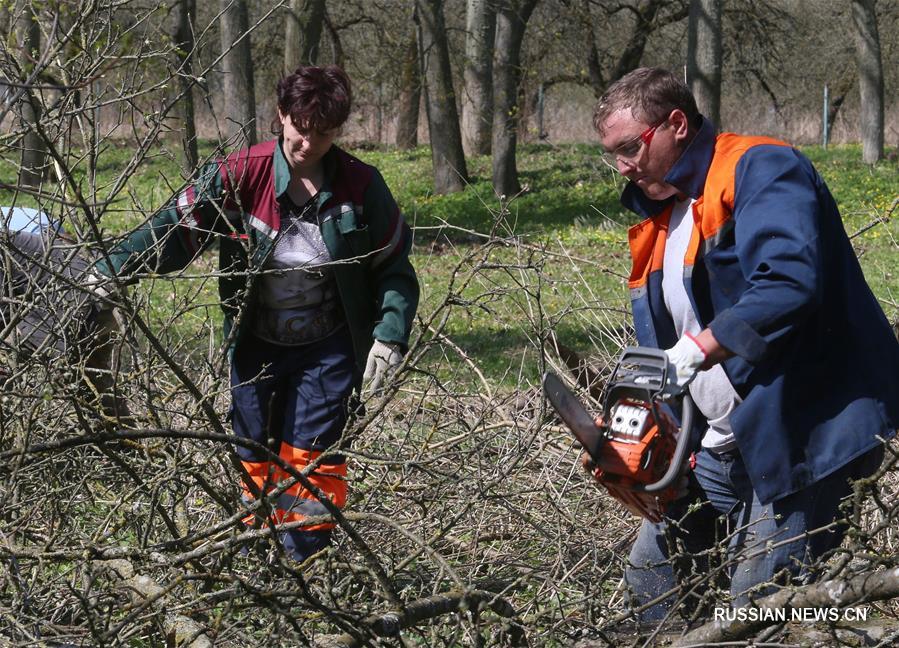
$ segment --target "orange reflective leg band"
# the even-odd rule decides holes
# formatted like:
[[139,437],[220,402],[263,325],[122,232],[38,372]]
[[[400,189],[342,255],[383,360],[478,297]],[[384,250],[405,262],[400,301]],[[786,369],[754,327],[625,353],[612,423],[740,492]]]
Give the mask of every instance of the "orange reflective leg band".
[[[257,462],[241,461],[241,464],[248,474],[257,491],[263,493],[270,492],[277,482],[276,466],[270,462]],[[256,501],[256,497],[254,493],[242,479],[242,499],[245,505],[249,505]],[[244,524],[248,525],[252,525],[255,519],[254,514],[249,514],[243,520]]]
[[[328,515],[329,511],[321,502],[317,496],[297,481],[277,497],[273,504],[272,521],[277,524],[289,522],[301,522],[310,517]],[[333,463],[323,461],[307,478],[308,482],[330,501],[339,508],[344,508],[347,496],[347,467],[345,462]],[[294,479],[289,472],[270,462],[250,462],[242,461],[243,466],[260,492],[269,493],[274,490],[280,482]],[[320,452],[293,448],[286,444],[282,444],[280,457],[300,473],[312,462],[320,456]],[[333,522],[303,526],[303,530],[323,530],[335,528]],[[250,504],[256,500],[249,488],[244,483],[243,490],[243,499],[246,504]],[[248,515],[244,520],[244,524],[252,524],[256,516]]]
[[[282,522],[301,522],[309,517],[328,515],[329,511],[321,502],[317,496],[298,482],[289,487],[284,493],[279,496],[275,505],[276,513]],[[307,477],[308,481],[338,508],[343,508],[346,502],[347,492],[347,467],[345,462],[335,462],[324,461]],[[301,472],[321,455],[321,452],[294,448],[286,443],[282,443],[280,453],[282,459],[297,470]],[[302,530],[322,530],[335,528],[334,522],[304,526]],[[292,479],[288,472],[278,469],[277,473],[280,480]]]

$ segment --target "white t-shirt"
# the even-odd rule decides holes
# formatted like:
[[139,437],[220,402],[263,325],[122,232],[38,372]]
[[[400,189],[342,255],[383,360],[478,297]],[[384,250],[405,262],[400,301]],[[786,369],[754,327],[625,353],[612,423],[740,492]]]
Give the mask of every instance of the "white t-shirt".
[[[666,307],[671,315],[678,338],[688,332],[696,336],[702,330],[685,289],[683,273],[684,259],[693,229],[692,207],[694,200],[688,199],[674,204],[666,240],[663,268],[662,286]],[[737,446],[728,417],[742,401],[730,382],[722,366],[718,364],[708,370],[699,372],[688,388],[696,407],[707,420],[709,426],[701,441],[702,446],[717,452],[729,451]]]

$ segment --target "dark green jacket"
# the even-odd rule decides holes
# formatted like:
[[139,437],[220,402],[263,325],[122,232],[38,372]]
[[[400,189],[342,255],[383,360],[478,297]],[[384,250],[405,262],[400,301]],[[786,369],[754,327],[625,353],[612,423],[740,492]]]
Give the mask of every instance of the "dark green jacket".
[[[255,315],[258,272],[270,254],[280,229],[280,214],[290,177],[289,170],[278,140],[270,140],[203,166],[197,180],[184,189],[175,201],[111,249],[110,264],[103,262],[97,267],[108,276],[115,273],[131,282],[148,273],[166,273],[183,269],[214,242],[218,243],[220,259],[219,291],[225,318],[225,335],[231,350],[246,336]],[[323,159],[326,180],[316,200],[322,236],[335,263],[332,267],[352,338],[358,367],[363,368],[374,338],[406,347],[419,296],[418,280],[408,257],[412,241],[411,233],[378,170],[333,146]]]

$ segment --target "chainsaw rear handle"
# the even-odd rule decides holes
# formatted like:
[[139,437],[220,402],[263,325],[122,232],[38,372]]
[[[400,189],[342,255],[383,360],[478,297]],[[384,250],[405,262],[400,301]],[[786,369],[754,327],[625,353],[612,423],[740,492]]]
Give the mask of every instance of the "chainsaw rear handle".
[[684,393],[682,400],[682,411],[680,432],[674,454],[666,472],[659,481],[646,485],[642,490],[649,493],[664,491],[673,485],[679,476],[683,465],[689,453],[692,422],[694,411],[694,406],[690,393]]
[[637,388],[648,391],[654,396],[660,394],[664,389],[667,382],[667,373],[670,362],[664,350],[650,347],[628,346],[623,351],[608,383],[614,385],[618,384]]

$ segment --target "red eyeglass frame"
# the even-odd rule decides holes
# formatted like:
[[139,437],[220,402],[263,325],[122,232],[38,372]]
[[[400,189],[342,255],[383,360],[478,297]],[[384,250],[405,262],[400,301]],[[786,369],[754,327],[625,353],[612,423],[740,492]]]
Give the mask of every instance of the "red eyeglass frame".
[[638,136],[620,145],[610,152],[605,153],[615,162],[622,161],[620,162],[629,163],[636,159],[644,148],[640,147],[633,155],[628,156],[624,156],[618,152],[624,148],[629,146],[638,140],[642,141],[643,146],[648,147],[652,140],[657,129],[667,121],[667,115],[665,118],[641,132]]

